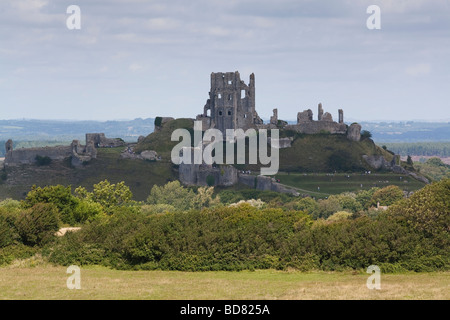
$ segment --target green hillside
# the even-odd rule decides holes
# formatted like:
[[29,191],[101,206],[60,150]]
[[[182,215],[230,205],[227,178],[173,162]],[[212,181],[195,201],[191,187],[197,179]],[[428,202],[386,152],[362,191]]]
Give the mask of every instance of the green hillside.
[[[123,181],[129,186],[136,200],[145,200],[154,184],[161,185],[178,177],[170,158],[171,150],[179,141],[171,141],[172,132],[179,128],[186,128],[193,136],[193,119],[176,119],[166,123],[138,143],[135,147],[135,151],[139,153],[145,150],[155,150],[163,160],[155,162],[141,160],[123,159],[119,156],[125,147],[115,148],[98,149],[98,157],[81,168],[73,168],[68,161],[60,162],[54,161],[48,166],[26,165],[15,167],[9,167],[2,172],[0,183],[0,199],[11,197],[17,199],[22,199],[34,184],[41,186],[60,184],[64,185],[83,186],[89,189],[98,182],[107,179],[112,183]],[[293,140],[291,148],[280,149],[280,162],[279,175],[292,174],[283,178],[283,183],[300,189],[304,189],[313,192],[318,190],[313,175],[306,180],[300,175],[315,173],[351,173],[360,174],[370,169],[362,158],[363,155],[383,155],[388,162],[393,158],[392,154],[377,146],[370,138],[357,142],[348,140],[344,135],[320,134],[308,135],[282,131],[280,136],[292,136]],[[321,184],[324,188],[321,193],[331,194],[355,189],[354,185],[347,185],[344,181],[338,188],[336,182],[326,186],[322,180]],[[240,170],[251,170],[255,172],[259,172],[259,165],[234,165]],[[384,172],[388,177],[384,180],[398,181],[400,177]],[[355,180],[356,185],[364,184],[366,186],[372,185],[372,182]],[[408,188],[416,189],[422,186],[414,184]]]
[[341,172],[347,172],[372,170],[365,162],[362,157],[364,155],[383,155],[386,160],[391,161],[394,156],[376,145],[371,139],[367,139],[357,142],[348,140],[345,135],[319,134],[311,135],[295,135],[291,148],[280,149],[280,170],[290,172],[332,172],[336,171]]
[[61,162],[53,161],[49,166],[25,165],[14,167],[9,167],[5,170],[6,176],[6,180],[0,180],[0,199],[11,197],[17,199],[22,199],[30,189],[32,185],[43,186],[60,184],[65,185],[72,185],[74,188],[81,185],[89,189],[95,184],[103,180],[107,179],[112,183],[123,181],[129,186],[136,200],[144,200],[149,195],[150,191],[154,184],[163,185],[168,181],[176,179],[172,170],[172,163],[165,161],[152,162],[143,160],[120,159],[120,154],[124,148],[106,148],[98,149],[97,159],[94,159],[86,165],[81,168],[74,168],[70,166],[70,161]]

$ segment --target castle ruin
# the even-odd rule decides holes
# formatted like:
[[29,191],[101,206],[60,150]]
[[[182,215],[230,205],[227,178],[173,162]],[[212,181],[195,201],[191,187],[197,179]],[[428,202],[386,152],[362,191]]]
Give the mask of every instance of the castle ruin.
[[208,99],[204,107],[203,114],[198,115],[195,120],[202,121],[202,126],[204,130],[214,128],[219,130],[224,133],[226,129],[235,129],[240,128],[244,130],[251,128],[255,128],[264,123],[258,115],[255,108],[255,77],[253,73],[250,76],[250,80],[248,86],[244,81],[240,79],[240,75],[237,70],[236,72],[216,73],[211,73],[211,86]]
[[120,139],[112,139],[106,138],[104,133],[88,133],[86,136],[86,143],[84,146],[77,140],[73,140],[69,146],[42,147],[38,148],[27,148],[13,149],[13,142],[10,138],[6,143],[5,148],[6,151],[4,165],[7,166],[12,166],[25,164],[27,165],[36,163],[36,157],[47,157],[53,160],[61,161],[67,158],[71,158],[71,164],[76,167],[88,162],[97,157],[97,148],[104,147],[114,147],[123,146],[125,143]]
[[[297,113],[297,124],[289,124],[285,121],[278,119],[278,109],[273,109],[273,113],[268,124],[264,124],[256,111],[255,98],[255,75],[251,73],[249,84],[245,84],[240,78],[240,73],[236,72],[225,72],[211,73],[211,86],[208,99],[203,109],[203,113],[197,116],[196,120],[202,122],[202,130],[218,129],[225,135],[227,129],[241,129],[245,131],[249,129],[283,129],[305,134],[316,134],[323,133],[345,135],[350,141],[360,141],[361,135],[361,126],[355,123],[349,126],[344,123],[344,116],[342,108],[338,110],[338,122],[334,121],[330,113],[324,112],[322,104],[318,104],[318,115],[317,120],[313,120],[313,113],[311,108]],[[227,186],[237,183],[241,178],[245,180],[244,175],[240,174],[232,167],[225,169],[225,166],[217,167],[205,164],[195,164],[190,164],[181,163],[179,167],[179,177],[181,182],[188,185],[207,185],[207,177],[217,185]],[[293,138],[279,138],[276,148],[290,148]],[[194,148],[205,148],[204,144]],[[272,138],[269,143],[273,143]]]
[[250,128],[259,129],[273,129],[277,128],[281,129],[290,130],[300,133],[311,134],[326,133],[347,135],[348,140],[359,141],[360,137],[361,126],[357,124],[353,124],[348,127],[344,122],[344,113],[342,109],[338,109],[338,122],[334,121],[332,116],[329,112],[324,112],[322,104],[318,104],[318,113],[317,120],[313,120],[313,113],[311,108],[297,113],[297,124],[288,124],[286,121],[278,120],[278,109],[274,109],[268,125],[264,123],[256,111],[255,98],[255,75],[251,73],[249,84],[245,84],[240,78],[240,74],[237,70],[236,72],[225,72],[211,73],[211,87],[209,93],[209,97],[203,109],[203,113],[196,117],[196,121],[202,121],[202,126],[203,130],[214,128],[220,130],[223,134],[228,129],[243,129],[244,131]]

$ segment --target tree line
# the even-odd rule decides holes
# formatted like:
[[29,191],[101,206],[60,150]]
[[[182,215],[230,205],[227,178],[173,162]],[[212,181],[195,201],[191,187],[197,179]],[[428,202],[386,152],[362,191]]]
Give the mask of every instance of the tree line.
[[414,156],[431,156],[446,157],[450,157],[450,142],[425,142],[403,143],[380,143],[382,142],[376,144],[384,146],[389,150],[393,152],[402,156]]
[[[317,200],[254,190],[216,190],[212,187],[186,188],[176,181],[152,188],[146,201],[140,202],[133,201],[131,192],[124,182],[113,184],[106,180],[94,185],[91,191],[82,187],[74,188],[63,186],[33,187],[23,201],[5,200],[0,203],[0,265],[39,253],[50,262],[62,265],[103,265],[118,269],[206,271],[211,270],[248,270],[274,268],[278,269],[295,268],[301,270],[326,270],[363,269],[375,263],[385,272],[448,270],[450,263],[449,212],[450,178],[426,186],[408,198],[395,186],[337,195],[324,200]],[[56,237],[55,233],[62,225],[81,226],[81,231],[68,233],[62,237]],[[390,207],[385,211],[374,208],[379,204]]]

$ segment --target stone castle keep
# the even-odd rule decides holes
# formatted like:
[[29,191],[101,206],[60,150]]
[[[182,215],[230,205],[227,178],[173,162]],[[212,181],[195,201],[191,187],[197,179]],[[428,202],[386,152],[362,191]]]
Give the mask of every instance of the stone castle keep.
[[203,114],[197,116],[197,120],[202,121],[202,128],[205,130],[212,128],[218,129],[224,133],[226,129],[235,129],[240,128],[244,130],[251,128],[255,128],[264,123],[259,117],[255,109],[255,79],[254,74],[250,74],[250,81],[247,86],[240,78],[240,74],[237,72],[217,73],[211,73],[211,88],[209,93],[209,97],[204,108]]

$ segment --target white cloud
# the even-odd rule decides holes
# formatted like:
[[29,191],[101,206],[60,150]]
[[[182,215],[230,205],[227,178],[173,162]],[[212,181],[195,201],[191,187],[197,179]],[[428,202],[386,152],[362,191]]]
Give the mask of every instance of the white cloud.
[[142,65],[138,63],[133,63],[129,66],[129,70],[133,72],[137,72],[142,70],[144,69],[143,65]]
[[405,73],[410,76],[414,76],[414,77],[418,76],[427,75],[431,73],[431,65],[427,63],[421,63],[423,64],[418,64],[411,66],[410,66],[405,69]]

